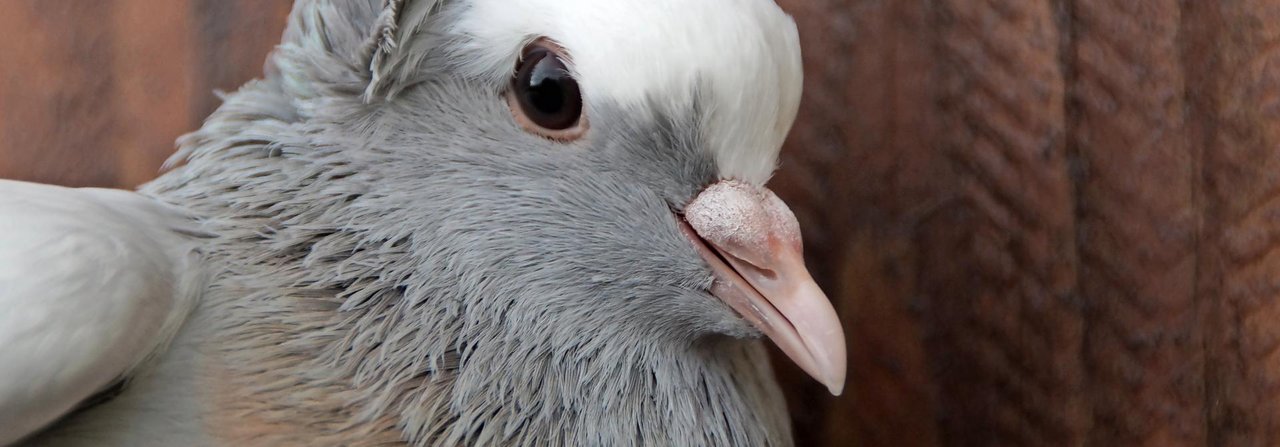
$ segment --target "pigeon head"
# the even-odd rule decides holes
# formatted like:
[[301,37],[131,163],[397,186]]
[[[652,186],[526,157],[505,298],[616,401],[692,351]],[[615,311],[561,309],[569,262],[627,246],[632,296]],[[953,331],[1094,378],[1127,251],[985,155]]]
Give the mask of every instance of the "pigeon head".
[[[653,420],[679,417],[680,400],[712,397],[724,406],[751,404],[733,391],[756,386],[758,366],[743,366],[737,340],[765,335],[811,375],[839,394],[845,375],[844,339],[835,313],[804,267],[798,227],[786,205],[764,187],[798,108],[802,77],[795,24],[771,0],[582,0],[310,1],[296,4],[285,39],[270,61],[268,78],[231,96],[205,127],[182,143],[190,164],[175,174],[170,193],[203,200],[228,222],[226,255],[249,277],[289,279],[251,288],[261,299],[298,287],[332,290],[340,327],[329,327],[328,364],[348,365],[357,382],[379,387],[383,401],[411,406],[402,384],[429,371],[451,371],[448,405],[456,422],[481,418],[513,403],[539,415],[599,404],[617,411],[649,407]],[[634,390],[680,380],[673,389],[704,389],[695,396],[664,397]],[[431,423],[403,423],[429,438]]]

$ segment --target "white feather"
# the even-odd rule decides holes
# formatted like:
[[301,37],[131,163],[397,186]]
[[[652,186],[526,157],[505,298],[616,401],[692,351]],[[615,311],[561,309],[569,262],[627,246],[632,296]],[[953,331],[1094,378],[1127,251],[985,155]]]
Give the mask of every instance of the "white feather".
[[704,108],[703,133],[723,176],[762,185],[776,168],[779,151],[798,111],[803,77],[798,32],[794,23],[772,0],[535,0],[515,2],[504,0],[472,0],[457,22],[450,25],[452,34],[468,37],[468,50],[456,56],[475,76],[508,76],[524,45],[536,37],[550,37],[570,52],[571,66],[587,101],[610,101],[643,109],[652,101],[665,105],[682,106],[698,102]]
[[0,446],[21,439],[76,408],[82,401],[127,376],[166,346],[196,303],[198,289],[194,245],[181,230],[190,225],[177,211],[144,196],[126,191],[65,188],[0,180],[0,422]]

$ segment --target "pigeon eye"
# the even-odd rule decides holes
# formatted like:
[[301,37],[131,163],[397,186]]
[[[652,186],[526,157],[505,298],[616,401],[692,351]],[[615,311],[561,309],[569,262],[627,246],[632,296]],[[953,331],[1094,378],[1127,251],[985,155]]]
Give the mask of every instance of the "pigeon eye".
[[579,138],[586,129],[583,101],[578,83],[572,76],[558,47],[545,40],[539,40],[525,49],[507,93],[507,100],[518,122],[528,131],[552,140],[569,141]]

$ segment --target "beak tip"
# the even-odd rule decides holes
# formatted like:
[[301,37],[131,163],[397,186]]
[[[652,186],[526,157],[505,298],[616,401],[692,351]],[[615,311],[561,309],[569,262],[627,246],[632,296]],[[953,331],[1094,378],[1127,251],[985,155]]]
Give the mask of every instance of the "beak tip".
[[830,393],[834,396],[841,396],[844,390],[846,383],[846,370],[844,367],[840,367],[836,370],[828,370],[829,372],[825,378],[818,380],[825,385]]

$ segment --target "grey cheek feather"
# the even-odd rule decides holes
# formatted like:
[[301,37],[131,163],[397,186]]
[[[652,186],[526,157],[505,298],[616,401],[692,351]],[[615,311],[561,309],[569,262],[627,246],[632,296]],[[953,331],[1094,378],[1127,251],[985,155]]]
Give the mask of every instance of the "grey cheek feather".
[[697,128],[679,112],[657,112],[597,103],[590,108],[592,131],[581,141],[564,145],[526,134],[515,125],[503,103],[481,88],[461,82],[423,83],[386,104],[328,103],[326,115],[302,119],[281,97],[277,81],[265,81],[232,96],[205,128],[182,142],[189,163],[145,188],[146,192],[197,210],[220,237],[209,250],[220,277],[207,302],[224,362],[246,374],[267,374],[255,382],[297,381],[296,386],[349,390],[353,400],[332,414],[355,421],[394,417],[407,439],[430,445],[494,442],[529,445],[625,445],[630,444],[789,445],[787,419],[760,344],[740,339],[756,332],[706,292],[712,274],[678,231],[672,212],[716,177],[712,161],[699,147]]
[[[362,176],[377,179],[355,207],[384,213],[380,221],[402,222],[410,234],[415,253],[434,254],[415,261],[433,269],[435,261],[447,257],[460,275],[483,282],[459,284],[475,302],[486,304],[511,302],[496,307],[522,315],[559,308],[568,309],[563,318],[545,319],[541,323],[562,326],[571,319],[612,318],[610,323],[665,333],[686,333],[688,337],[732,329],[742,323],[717,301],[700,292],[709,286],[709,272],[678,230],[672,212],[714,178],[710,160],[697,148],[696,129],[682,128],[676,120],[630,112],[611,105],[592,109],[593,133],[579,143],[564,144],[547,141],[517,129],[502,104],[461,84],[443,83],[408,94],[374,127],[400,130],[376,145],[378,149],[347,154],[380,173],[364,172]],[[437,116],[468,117],[467,122],[454,122]],[[541,331],[535,322],[513,326]],[[428,104],[449,104],[450,110],[435,110]]]

